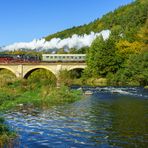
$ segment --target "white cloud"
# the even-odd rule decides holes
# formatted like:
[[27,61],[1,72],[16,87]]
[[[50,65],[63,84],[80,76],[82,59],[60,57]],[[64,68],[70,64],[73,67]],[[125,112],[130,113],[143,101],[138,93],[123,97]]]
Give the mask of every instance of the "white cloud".
[[71,37],[63,39],[58,38],[54,38],[49,41],[47,41],[44,39],[40,39],[38,40],[34,39],[33,41],[29,42],[21,42],[12,44],[1,48],[3,50],[7,50],[11,51],[19,49],[34,49],[43,50],[52,49],[69,48],[74,48],[79,49],[83,47],[87,47],[91,46],[92,42],[97,38],[95,37],[102,35],[105,41],[109,36],[110,34],[110,30],[104,30],[99,33],[97,33],[91,32],[89,35],[85,34],[81,36],[75,34]]

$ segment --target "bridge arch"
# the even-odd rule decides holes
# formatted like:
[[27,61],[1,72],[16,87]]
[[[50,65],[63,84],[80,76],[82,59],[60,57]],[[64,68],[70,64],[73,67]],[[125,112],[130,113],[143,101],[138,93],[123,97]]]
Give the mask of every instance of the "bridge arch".
[[14,72],[16,71],[11,68],[3,66],[0,66],[0,70],[4,69],[9,71],[12,72],[17,78],[17,74]]
[[70,71],[76,69],[83,69],[83,71],[86,67],[87,66],[76,65],[78,66],[73,66],[68,69],[68,71]]
[[79,66],[78,66],[73,66],[75,67],[71,67],[68,71],[70,72],[71,78],[77,78],[75,79],[80,78],[82,77],[83,70],[85,69],[85,67]]
[[47,67],[43,66],[35,66],[37,67],[30,68],[23,73],[23,78],[27,79],[31,73],[39,69],[43,69],[47,70],[53,74],[56,78],[57,80],[57,76],[55,72],[53,72],[53,70]]

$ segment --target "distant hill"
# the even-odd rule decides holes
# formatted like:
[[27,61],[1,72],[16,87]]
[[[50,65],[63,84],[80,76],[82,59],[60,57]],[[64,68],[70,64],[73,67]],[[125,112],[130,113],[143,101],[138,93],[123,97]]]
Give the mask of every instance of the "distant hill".
[[106,15],[102,16],[102,18],[96,20],[88,24],[83,25],[81,26],[75,27],[50,35],[44,38],[48,41],[52,39],[53,38],[59,38],[63,39],[69,37],[70,37],[74,34],[82,35],[83,34],[88,34],[92,31],[95,32],[99,32],[106,29],[115,30],[116,30],[122,34],[123,34],[126,39],[130,41],[131,40],[133,41],[135,35],[139,29],[141,27],[145,24],[148,17],[148,1],[146,0],[136,0],[130,4],[123,6],[120,7],[112,12],[107,13]]

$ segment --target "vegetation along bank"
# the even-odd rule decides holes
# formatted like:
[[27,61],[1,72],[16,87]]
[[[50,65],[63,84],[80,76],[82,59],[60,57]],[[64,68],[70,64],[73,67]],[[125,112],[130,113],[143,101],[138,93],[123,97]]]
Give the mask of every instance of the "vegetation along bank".
[[[83,72],[81,76],[77,73],[73,72],[70,74],[66,71],[61,72],[60,75],[61,86],[60,90],[56,88],[56,79],[50,72],[42,70],[38,70],[31,74],[28,80],[18,80],[11,74],[8,71],[0,70],[0,112],[5,111],[13,108],[17,106],[28,105],[42,109],[50,107],[52,105],[67,103],[75,101],[81,98],[81,92],[77,91],[71,90],[64,85],[77,84],[85,84],[112,85],[135,85],[148,86],[148,12],[148,0],[136,0],[128,5],[119,8],[112,12],[110,12],[102,17],[101,19],[97,19],[91,23],[65,30],[52,35],[47,36],[45,39],[48,41],[54,37],[63,39],[69,37],[70,37],[74,34],[82,35],[83,34],[88,34],[92,31],[97,32],[108,29],[111,31],[110,37],[105,40],[101,37],[96,38],[90,47],[85,47],[78,50],[74,48],[70,49],[66,52],[63,48],[55,52],[60,53],[86,53],[86,58],[87,68]],[[10,137],[10,140],[12,135],[8,128],[3,124],[5,123],[3,119],[0,119],[0,144],[6,143]],[[39,56],[46,51],[38,52],[35,50],[21,50],[15,51],[8,51],[4,53],[19,54],[30,54]],[[80,79],[75,79],[76,74]],[[51,53],[47,50],[46,53]]]

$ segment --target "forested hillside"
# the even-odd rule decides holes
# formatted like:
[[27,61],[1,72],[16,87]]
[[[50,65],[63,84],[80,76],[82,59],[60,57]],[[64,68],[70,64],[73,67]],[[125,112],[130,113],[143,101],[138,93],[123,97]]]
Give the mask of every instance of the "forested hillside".
[[[148,85],[148,0],[136,0],[130,4],[121,7],[105,15],[101,18],[94,21],[86,25],[71,28],[48,36],[45,39],[48,41],[53,38],[60,38],[62,39],[70,37],[74,34],[82,35],[84,34],[88,34],[93,31],[94,32],[99,32],[103,30],[107,30],[107,29],[111,31],[109,38],[105,40],[101,36],[96,38],[93,42],[90,47],[84,47],[78,50],[79,49],[72,48],[67,51],[66,52],[73,53],[85,53],[87,54],[86,58],[87,66],[82,77],[83,82],[91,78],[95,80],[102,78],[106,80],[112,85]],[[44,51],[38,52],[31,50],[25,50],[27,51],[22,50],[18,51],[12,51],[12,53],[24,53],[29,51],[33,54],[41,54],[45,52],[51,52],[49,51]],[[66,53],[64,48],[60,48],[56,53]]]
[[[105,29],[111,30],[111,34],[109,38],[105,40],[101,37],[97,37],[97,39],[92,43],[91,47],[84,50],[79,50],[79,54],[81,51],[85,51],[87,55],[86,61],[88,66],[84,71],[84,75],[83,76],[84,80],[91,78],[95,79],[93,81],[97,79],[103,78],[107,79],[107,82],[112,85],[148,85],[148,0],[136,0],[132,3],[121,7],[105,15],[100,19],[98,19],[86,25],[71,28],[46,37],[46,40],[50,40],[52,38],[66,38],[72,36],[73,34],[77,34],[81,35],[86,33],[87,35],[92,31],[99,32]],[[74,51],[78,53],[76,49]]]
[[148,4],[147,0],[136,0],[136,1],[132,3],[125,6],[123,6],[117,9],[112,12],[110,12],[102,17],[101,19],[97,19],[94,21],[86,25],[71,28],[54,34],[47,36],[45,39],[48,41],[53,38],[61,38],[61,39],[69,37],[73,35],[73,34],[77,34],[81,35],[87,33],[85,34],[89,34],[91,31],[95,32],[99,32],[102,30],[107,29],[114,30],[116,29],[121,32],[119,33],[124,33],[124,37],[129,40],[131,40],[133,41],[135,37],[135,35],[141,26],[146,22],[148,9]]

